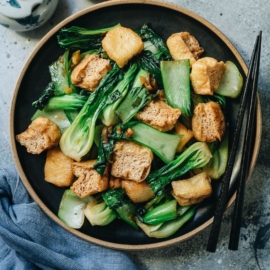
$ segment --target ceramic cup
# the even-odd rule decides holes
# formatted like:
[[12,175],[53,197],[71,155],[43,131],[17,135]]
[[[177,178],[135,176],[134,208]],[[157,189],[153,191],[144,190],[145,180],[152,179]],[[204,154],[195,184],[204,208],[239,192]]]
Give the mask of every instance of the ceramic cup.
[[41,26],[48,21],[55,11],[59,0],[0,0],[0,25],[16,31],[29,31]]

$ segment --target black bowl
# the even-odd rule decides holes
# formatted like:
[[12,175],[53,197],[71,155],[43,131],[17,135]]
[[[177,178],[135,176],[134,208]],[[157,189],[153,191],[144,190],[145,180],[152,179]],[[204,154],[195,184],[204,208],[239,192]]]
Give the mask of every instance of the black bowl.
[[[57,33],[62,27],[79,26],[91,29],[97,29],[114,25],[120,22],[123,26],[138,30],[144,23],[149,23],[155,32],[166,40],[173,32],[188,31],[196,37],[205,51],[203,56],[210,56],[225,62],[229,60],[236,64],[244,77],[247,72],[247,68],[241,56],[227,38],[209,22],[195,14],[180,7],[159,2],[149,1],[129,1],[110,1],[90,7],[66,19],[51,30],[40,42],[25,65],[15,90],[12,105],[10,121],[10,133],[12,149],[15,162],[21,178],[29,193],[50,218],[74,234],[88,241],[108,247],[120,249],[138,249],[162,247],[186,240],[206,227],[211,224],[214,210],[220,186],[220,181],[213,181],[214,194],[204,201],[193,219],[172,236],[166,239],[153,239],[146,236],[141,230],[137,231],[124,222],[117,220],[105,227],[92,226],[86,221],[80,230],[70,229],[58,219],[57,214],[61,198],[64,190],[44,181],[44,173],[45,153],[37,156],[27,153],[25,148],[16,143],[15,136],[26,129],[35,110],[30,104],[37,99],[50,80],[48,66],[63,54],[63,50],[58,46],[56,37]],[[261,124],[260,107],[258,103],[257,112],[257,121],[251,165],[252,170],[256,159],[260,142]],[[233,99],[228,102],[228,115],[230,123],[229,134],[232,134],[238,111],[239,99]],[[236,188],[235,184],[239,169],[240,153],[236,159],[232,180],[229,189],[229,195],[228,206],[234,201],[234,195]]]

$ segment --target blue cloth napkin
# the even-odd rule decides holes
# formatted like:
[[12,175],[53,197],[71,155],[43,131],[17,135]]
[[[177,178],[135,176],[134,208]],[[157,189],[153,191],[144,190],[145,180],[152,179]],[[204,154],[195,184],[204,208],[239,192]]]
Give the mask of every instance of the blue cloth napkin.
[[44,214],[37,204],[33,201],[24,187],[14,167],[0,168],[0,269],[6,270],[13,269],[17,270],[46,269],[76,270],[85,269],[90,269],[131,270],[137,268],[124,252],[105,248],[89,243],[71,234],[58,225]]

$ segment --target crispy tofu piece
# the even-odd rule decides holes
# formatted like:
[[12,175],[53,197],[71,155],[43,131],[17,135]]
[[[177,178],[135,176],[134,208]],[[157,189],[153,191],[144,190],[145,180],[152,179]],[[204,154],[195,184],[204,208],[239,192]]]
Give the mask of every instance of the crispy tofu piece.
[[104,191],[108,188],[108,175],[106,170],[104,174],[105,175],[101,175],[94,169],[94,165],[96,161],[97,160],[90,160],[88,161],[79,162],[75,162],[72,164],[72,168],[74,175],[79,178],[73,183],[73,184],[70,189],[74,192],[73,193],[81,198]]
[[53,122],[47,118],[40,116],[33,121],[24,132],[21,133],[16,136],[16,140],[22,145],[26,147],[27,152],[34,154],[39,154],[45,150],[58,145],[61,136],[61,132],[58,126]]
[[110,61],[106,59],[101,58],[96,54],[88,54],[76,65],[71,74],[71,79],[72,83],[80,87],[90,91],[94,91],[103,77],[107,74],[107,72],[111,70],[111,68]]
[[139,182],[135,182],[131,180],[124,180],[126,179],[122,180],[122,188],[125,189],[127,196],[135,203],[140,203],[145,202],[155,197],[155,195],[151,188],[150,187],[146,182],[146,181]]
[[97,87],[102,78],[107,74],[107,72],[111,70],[111,68],[110,61],[106,59],[101,58],[96,54],[88,54],[76,65],[71,74],[71,80],[73,84],[80,87],[90,91],[93,92]]
[[113,161],[111,170],[111,174],[115,177],[124,179],[131,180],[138,182],[142,182],[148,175],[150,171],[151,165],[153,158],[153,154],[151,150],[145,147],[133,142],[125,140],[119,140],[115,145],[113,151]]
[[203,95],[213,95],[214,91],[218,89],[219,85],[220,82],[225,71],[226,67],[225,63],[222,61],[219,62],[215,59],[211,57],[205,57],[196,61],[192,66],[191,74],[190,75],[191,83],[195,93]]
[[170,36],[167,40],[167,45],[171,55],[174,60],[190,59],[190,65],[192,66],[204,51],[205,50],[201,47],[200,47],[199,43],[195,37],[188,32],[182,32],[178,33],[175,33]]
[[172,182],[172,194],[181,206],[191,205],[192,204],[196,204],[200,202],[204,199],[210,196],[212,193],[211,178],[204,172],[187,179],[175,181]]
[[55,185],[59,187],[64,187],[69,186],[72,184],[74,176],[73,174],[72,167],[72,163],[75,161],[69,157],[65,156],[62,152],[58,147],[53,147],[47,151],[46,160],[44,169],[45,181],[46,181]]
[[193,137],[193,131],[185,127],[182,123],[178,122],[175,126],[175,130],[174,134],[177,134],[182,135],[182,136],[177,147],[176,152],[178,153],[182,152],[185,146]]
[[122,187],[122,180],[121,178],[117,178],[111,175],[109,181],[109,188],[115,190],[113,189],[118,189]]
[[108,31],[106,35],[102,41],[102,48],[106,51],[110,58],[116,62],[120,68],[123,68],[128,62],[131,59],[136,55],[137,55],[144,49],[144,44],[140,36],[131,29],[120,26]]
[[193,116],[192,117],[192,130],[195,138],[200,141],[207,142],[212,142],[217,140],[221,141],[222,138],[226,130],[225,118],[219,104],[215,102],[209,102],[207,103],[200,103],[195,107]]
[[181,112],[179,109],[173,108],[162,100],[152,100],[144,107],[142,111],[138,112],[135,117],[136,119],[145,123],[157,129],[157,130],[165,132],[170,130],[173,128],[181,114]]

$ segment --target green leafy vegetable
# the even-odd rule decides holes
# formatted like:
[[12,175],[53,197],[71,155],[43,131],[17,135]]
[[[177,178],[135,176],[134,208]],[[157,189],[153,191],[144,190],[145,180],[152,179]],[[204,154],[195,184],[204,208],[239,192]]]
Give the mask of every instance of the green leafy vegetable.
[[87,204],[87,203],[95,201],[95,199],[91,196],[90,196],[83,198],[79,198],[78,196],[74,195],[72,191],[70,190],[65,190],[61,200],[59,209],[58,213],[58,217],[68,226],[72,228],[79,229],[83,225],[85,216],[84,215],[83,211]]
[[53,82],[50,82],[42,93],[38,100],[34,101],[32,104],[33,107],[37,109],[41,110],[43,109],[50,98],[56,95],[54,84]]
[[166,163],[171,162],[174,158],[178,144],[181,138],[181,135],[172,134],[168,133],[161,132],[150,126],[141,122],[133,122],[129,122],[129,125],[134,132],[133,136],[126,138],[143,145],[151,149],[153,153],[155,153],[160,159]]
[[54,92],[56,96],[67,94],[71,94],[71,93],[76,91],[76,87],[72,85],[70,81],[70,67],[69,56],[69,52],[67,49],[64,54],[56,61],[49,66],[49,70],[53,84],[54,84]]
[[221,142],[216,142],[209,144],[209,148],[212,154],[212,158],[210,159],[209,163],[202,167],[202,168],[198,169],[198,173],[200,171],[206,172],[208,176],[212,179],[219,179],[224,173],[226,169],[228,159],[229,149],[228,137],[228,133],[227,131],[223,137]]
[[151,41],[147,40],[148,41],[144,41],[144,50],[147,51],[147,50],[151,51],[154,55],[158,56],[160,55],[160,51],[159,50]]
[[[101,139],[102,143],[99,145],[98,156],[97,161],[94,166],[97,171],[102,175],[108,163],[108,158],[112,153],[115,142],[122,139],[125,139],[136,142],[149,148],[159,157],[166,163],[170,162],[174,158],[178,144],[181,138],[181,135],[177,135],[166,133],[161,132],[144,123],[136,121],[132,121],[125,124],[115,126],[112,133],[108,135],[108,140]],[[133,135],[127,135],[130,128],[134,132]]]
[[137,64],[133,63],[129,69],[128,69],[123,78],[114,88],[111,93],[116,93],[116,92],[120,93],[121,97],[111,104],[105,107],[102,114],[101,119],[104,125],[109,126],[119,123],[117,114],[115,112],[119,104],[123,99],[127,93],[134,79],[136,70],[137,70]]
[[152,77],[156,80],[158,84],[162,86],[162,80],[160,68],[160,62],[156,55],[155,55],[150,51],[144,51],[140,54],[139,63],[140,67],[144,70],[150,73]]
[[158,206],[151,210],[146,213],[143,219],[144,221],[144,223],[151,225],[156,225],[162,222],[163,222],[174,219],[177,217],[177,202],[174,198],[173,200],[168,201],[163,204]]
[[[117,139],[127,139],[136,142],[149,148],[159,157],[166,163],[171,162],[174,158],[177,146],[181,138],[181,135],[177,135],[173,134],[165,133],[157,130],[148,125],[138,121],[133,121],[122,125],[119,125],[114,128],[114,132],[110,136],[110,138]],[[134,132],[132,136],[127,136],[126,131],[130,128]],[[121,130],[121,133],[118,131]]]
[[108,105],[114,102],[120,97],[114,93],[111,96],[110,93],[115,85],[122,77],[120,70],[117,65],[114,65],[113,69],[109,72],[106,75],[101,81],[98,87],[93,94],[91,94],[83,107],[74,121],[71,125],[65,132],[62,136],[60,140],[60,147],[62,151],[65,155],[70,157],[75,160],[79,161],[88,154],[92,146],[94,139],[96,122],[103,109]]
[[[109,127],[103,127],[100,137],[98,149],[98,156],[95,164],[94,165],[95,170],[100,174],[103,175],[106,167],[107,167],[109,162],[110,156],[112,154],[114,145],[116,141],[115,139],[109,138],[110,134],[109,133]],[[106,135],[106,139],[105,137]]]
[[226,108],[227,100],[226,102],[226,97],[218,94],[217,93],[213,93],[215,94],[211,96],[206,95],[208,96],[203,96],[203,98],[204,102],[208,102],[213,101],[219,104],[224,111]]
[[237,67],[233,62],[227,60],[226,64],[226,68],[225,73],[224,73],[218,88],[215,92],[221,95],[228,97],[235,98],[239,96],[241,92],[243,85],[243,78],[240,72]]
[[108,190],[102,193],[102,196],[107,205],[113,210],[114,210],[121,219],[125,221],[136,229],[138,229],[138,227],[135,221],[136,205],[130,200],[126,197],[124,189],[117,189],[115,190]]
[[193,169],[202,167],[206,165],[211,159],[212,155],[206,143],[202,142],[196,142],[190,146],[179,156],[174,160],[164,166],[158,170],[151,172],[148,176],[146,180],[155,194],[169,184],[174,180],[175,180],[189,171]]
[[60,110],[69,110],[67,111],[81,109],[85,103],[88,98],[88,96],[84,96],[74,93],[73,94],[58,96],[51,97],[48,101],[44,108],[45,111]]
[[187,60],[169,61],[161,61],[160,63],[162,79],[166,98],[168,103],[173,107],[181,110],[182,115],[186,117],[191,115],[191,101],[190,78],[190,62],[188,58]]
[[101,42],[104,37],[105,34],[110,30],[116,27],[120,26],[120,24],[116,24],[116,25],[111,27],[94,30],[87,29],[81,27],[73,26],[69,28],[62,28],[57,35],[58,43],[62,48],[89,50],[96,49],[100,49],[101,47]]
[[158,50],[159,51],[163,53],[165,57],[170,58],[171,58],[169,51],[162,38],[157,35],[147,24],[144,24],[140,30],[136,31],[140,36],[145,43],[147,41],[152,43]]
[[71,123],[67,117],[64,111],[62,110],[47,111],[41,110],[37,110],[33,116],[32,115],[31,121],[33,121],[40,116],[42,116],[49,119],[57,125],[60,129],[62,133],[69,127]]
[[177,232],[180,228],[194,216],[196,212],[198,206],[197,205],[193,205],[188,209],[183,209],[185,210],[183,214],[176,218],[172,220],[162,223],[162,222],[156,225],[149,225],[142,222],[137,218],[136,217],[136,221],[138,225],[145,233],[148,237],[159,238],[166,238],[172,235]]
[[103,226],[107,225],[113,221],[117,216],[114,211],[110,209],[104,201],[100,202],[94,201],[93,202],[89,202],[86,207],[83,211],[86,218],[88,219],[92,226],[98,225],[99,226]]
[[124,123],[126,123],[132,119],[137,113],[139,111],[148,103],[152,100],[152,95],[148,92],[146,88],[142,86],[142,76],[144,79],[147,75],[147,73],[144,69],[140,69],[135,78],[132,87],[118,107],[115,112],[119,117],[122,121]]

